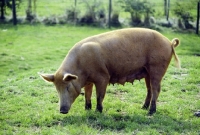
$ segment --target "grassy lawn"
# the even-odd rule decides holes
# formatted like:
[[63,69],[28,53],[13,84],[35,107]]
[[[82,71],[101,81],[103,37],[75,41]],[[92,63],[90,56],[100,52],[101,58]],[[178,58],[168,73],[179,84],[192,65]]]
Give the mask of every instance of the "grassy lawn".
[[5,25],[0,25],[0,78],[0,134],[15,134],[19,135],[26,134],[57,134],[61,135],[70,134],[189,134],[200,135],[200,118],[193,116],[194,112],[200,109],[200,75],[199,71],[200,67],[200,37],[192,34],[186,34],[176,33],[169,30],[162,31],[162,33],[170,39],[176,37],[181,40],[181,46],[175,49],[181,60],[182,66],[181,71],[175,68],[172,61],[162,82],[162,90],[158,100],[157,113],[153,116],[147,116],[147,111],[141,109],[143,103],[146,95],[146,90],[144,80],[134,82],[134,85],[128,83],[124,86],[120,85],[108,86],[107,93],[104,102],[104,110],[102,114],[95,112],[96,100],[94,91],[92,98],[93,109],[90,111],[84,111],[84,96],[80,95],[72,106],[69,114],[65,115],[59,113],[58,97],[55,89],[53,85],[45,82],[39,77],[38,72],[53,73],[60,65],[65,56],[71,47],[78,41],[88,36],[108,31],[108,29],[104,29],[89,27],[78,27],[65,25],[61,26],[25,25],[19,25],[16,27]]

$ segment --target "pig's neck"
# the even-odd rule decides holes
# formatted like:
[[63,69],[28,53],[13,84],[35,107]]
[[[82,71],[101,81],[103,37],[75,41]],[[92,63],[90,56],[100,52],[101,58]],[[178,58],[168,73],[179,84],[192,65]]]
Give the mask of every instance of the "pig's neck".
[[76,87],[77,91],[81,92],[81,88],[85,86],[86,80],[86,78],[80,69],[80,67],[78,67],[77,60],[77,58],[75,57],[69,57],[72,56],[68,54],[63,61],[59,69],[63,74],[68,73],[78,76],[78,79],[73,81],[73,85]]
[[78,77],[78,79],[72,81],[73,84],[77,91],[78,92],[80,93],[81,92],[81,88],[83,88],[84,87],[86,82],[86,77],[81,73],[83,72],[79,71],[81,70],[74,67],[69,67],[69,65],[66,69],[66,67],[60,68],[62,71],[61,72],[63,75],[64,77],[64,74],[69,73],[73,75],[79,76]]
[[77,74],[76,74],[78,77],[78,79],[73,81],[74,82],[72,82],[76,90],[80,95],[81,92],[81,88],[83,88],[85,84],[85,80],[81,75]]

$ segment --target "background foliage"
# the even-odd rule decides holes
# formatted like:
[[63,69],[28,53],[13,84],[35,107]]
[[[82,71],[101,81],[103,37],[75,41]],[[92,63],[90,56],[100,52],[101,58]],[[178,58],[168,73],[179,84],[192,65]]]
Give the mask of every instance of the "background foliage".
[[[112,0],[112,4],[111,25],[115,27],[123,26],[135,26],[155,28],[159,26],[178,28],[185,29],[194,29],[196,26],[197,4],[198,0],[187,1],[177,0],[170,0],[169,11],[169,20],[165,18],[168,18],[165,13],[166,8],[163,0],[152,1],[142,0],[127,0],[123,1],[119,0]],[[18,10],[17,8],[18,23],[43,23],[48,25],[63,24],[69,23],[71,24],[88,25],[104,27],[108,26],[108,11],[109,1],[93,0],[74,0],[70,1],[66,0],[62,0],[58,1],[54,0],[48,1],[48,5],[45,0],[38,1],[34,0],[20,0],[21,2]],[[2,22],[9,22],[11,17],[11,12],[8,10],[6,13],[6,19]]]

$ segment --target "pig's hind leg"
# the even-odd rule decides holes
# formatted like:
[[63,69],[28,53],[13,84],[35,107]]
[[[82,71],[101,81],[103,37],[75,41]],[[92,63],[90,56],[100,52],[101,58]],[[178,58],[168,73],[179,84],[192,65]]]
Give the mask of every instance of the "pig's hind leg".
[[162,78],[164,75],[166,71],[167,67],[167,66],[164,65],[163,67],[155,66],[150,67],[149,73],[150,79],[150,83],[152,96],[151,99],[151,103],[149,111],[149,115],[151,115],[156,112],[156,105],[157,99],[159,95],[161,88],[161,82]]
[[147,93],[146,97],[145,102],[142,108],[144,109],[148,109],[151,101],[152,93],[151,91],[150,78],[148,74],[145,78],[146,87],[147,89]]

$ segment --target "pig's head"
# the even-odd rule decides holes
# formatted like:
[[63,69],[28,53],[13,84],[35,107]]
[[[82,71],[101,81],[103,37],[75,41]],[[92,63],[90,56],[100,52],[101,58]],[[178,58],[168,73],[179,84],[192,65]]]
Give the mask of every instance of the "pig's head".
[[48,74],[40,74],[42,78],[46,81],[51,82],[53,82],[57,90],[59,96],[60,102],[60,113],[67,114],[70,109],[71,106],[74,101],[78,96],[79,95],[79,91],[77,89],[75,85],[75,81],[79,78],[75,75],[73,75],[71,74],[67,73],[63,75],[58,74],[52,75]]

